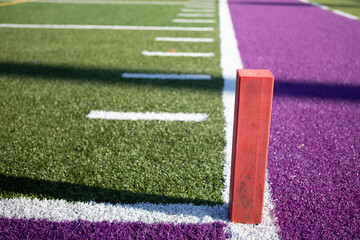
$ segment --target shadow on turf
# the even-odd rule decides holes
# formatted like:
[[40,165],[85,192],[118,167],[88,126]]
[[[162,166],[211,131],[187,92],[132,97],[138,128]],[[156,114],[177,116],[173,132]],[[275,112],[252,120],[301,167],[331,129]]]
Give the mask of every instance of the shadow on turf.
[[[129,72],[125,70],[102,69],[90,68],[75,68],[64,66],[45,65],[25,63],[10,63],[0,62],[0,75],[11,75],[31,77],[49,80],[56,80],[60,79],[66,81],[70,81],[97,82],[109,84],[123,84],[144,85],[164,87],[185,88],[195,88],[204,90],[217,91],[222,90],[223,82],[222,78],[215,78],[211,81],[193,80],[186,81],[172,80],[155,80],[133,79],[123,79],[121,76],[123,72]],[[288,96],[314,98],[326,99],[360,101],[360,86],[356,86],[340,84],[294,82],[293,80],[281,79],[275,79],[274,96]]]
[[339,100],[360,101],[360,86],[345,85],[335,84],[329,84],[298,82],[294,82],[290,80],[275,79],[274,86],[274,96],[280,96],[284,95],[296,97],[304,97],[311,98],[328,99]]
[[[144,72],[122,69],[111,69],[89,68],[79,68],[67,66],[48,65],[44,64],[20,63],[16,63],[0,62],[0,75],[12,75],[30,77],[49,80],[57,80],[87,82],[110,84],[120,84],[143,85],[152,85],[163,87],[188,88],[193,89],[193,88],[211,91],[217,91],[223,87],[223,81],[221,77],[212,76],[212,80],[190,80],[186,81],[182,80],[168,80],[146,79],[128,79],[122,78],[122,73],[126,72],[137,73],[144,73]],[[158,73],[162,73],[166,74],[166,72],[155,72]],[[149,71],[145,73],[155,73]]]
[[208,200],[172,197],[156,194],[136,193],[122,190],[104,189],[106,188],[88,186],[70,183],[45,180],[41,180],[24,177],[7,176],[3,174],[0,174],[0,192],[4,193],[8,192],[24,194],[29,196],[34,195],[38,198],[57,199],[62,199],[70,201],[81,201],[85,202],[92,201],[99,203],[110,203],[114,204],[118,203],[127,204],[144,203],[144,202],[160,204],[181,203],[192,203],[198,205],[211,205],[222,204],[221,202],[209,201]]

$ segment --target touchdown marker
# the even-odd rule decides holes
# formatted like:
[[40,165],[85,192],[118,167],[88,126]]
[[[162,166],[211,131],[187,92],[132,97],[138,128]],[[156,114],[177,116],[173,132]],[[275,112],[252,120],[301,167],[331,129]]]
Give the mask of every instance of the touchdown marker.
[[235,98],[235,106],[233,136],[230,189],[229,204],[229,209],[230,221],[238,223],[257,224],[261,223],[262,219],[264,196],[265,187],[266,167],[268,151],[271,113],[274,78],[272,74],[269,70],[239,70],[237,72]]

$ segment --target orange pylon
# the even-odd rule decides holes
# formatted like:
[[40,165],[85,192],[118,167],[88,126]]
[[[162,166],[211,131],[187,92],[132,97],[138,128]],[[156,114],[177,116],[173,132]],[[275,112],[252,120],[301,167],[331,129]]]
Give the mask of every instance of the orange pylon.
[[238,223],[258,224],[262,222],[262,217],[264,196],[266,169],[268,150],[272,102],[273,94],[274,77],[269,70],[242,70],[238,69],[237,71],[234,121],[232,157],[230,190],[229,209],[230,221]]

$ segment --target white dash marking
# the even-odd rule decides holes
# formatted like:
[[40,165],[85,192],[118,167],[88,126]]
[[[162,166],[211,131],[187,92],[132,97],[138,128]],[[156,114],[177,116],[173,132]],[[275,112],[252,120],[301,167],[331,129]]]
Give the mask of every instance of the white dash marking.
[[206,53],[188,52],[157,52],[143,51],[142,54],[148,56],[163,56],[180,57],[213,57],[214,55],[214,53]]
[[338,10],[332,10],[335,14],[348,18],[354,20],[359,20],[359,19],[358,17],[351,14],[346,13]]
[[160,41],[175,42],[214,42],[214,39],[212,38],[184,38],[168,37],[158,37],[154,40],[156,41]]
[[92,119],[118,120],[129,120],[133,121],[142,120],[149,120],[172,121],[191,121],[198,122],[205,121],[209,114],[199,113],[167,113],[165,112],[161,113],[147,112],[143,113],[139,112],[125,112],[103,111],[93,110],[85,117]]
[[180,11],[185,12],[214,12],[214,10],[212,9],[183,9]]
[[123,73],[122,76],[122,78],[126,78],[145,79],[158,79],[165,80],[169,79],[174,80],[211,80],[211,76],[209,75],[205,75],[185,74],[159,74],[139,73]]
[[108,25],[60,25],[38,24],[0,24],[0,28],[21,28],[44,29],[89,29],[112,30],[143,30],[166,31],[200,31],[198,32],[207,31],[212,31],[215,29],[211,27],[179,27],[157,26],[130,26]]
[[207,19],[173,19],[172,22],[179,23],[215,23],[215,20]]
[[179,13],[178,16],[181,17],[214,17],[214,14],[208,13]]

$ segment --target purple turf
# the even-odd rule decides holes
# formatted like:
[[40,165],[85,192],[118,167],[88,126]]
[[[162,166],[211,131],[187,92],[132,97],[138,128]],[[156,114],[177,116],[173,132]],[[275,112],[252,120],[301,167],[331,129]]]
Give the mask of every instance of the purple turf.
[[81,220],[73,221],[57,222],[44,220],[26,219],[16,219],[0,218],[0,239],[139,239],[165,239],[221,239],[226,239],[230,238],[230,233],[226,230],[227,224],[220,222],[197,224],[178,224],[156,223],[149,224],[137,222],[92,222]]
[[268,175],[282,239],[360,239],[360,22],[342,17],[330,12],[293,0],[251,0],[229,0],[229,5],[241,55],[245,68],[261,68],[270,69],[275,77],[274,95],[271,126],[268,165]]

